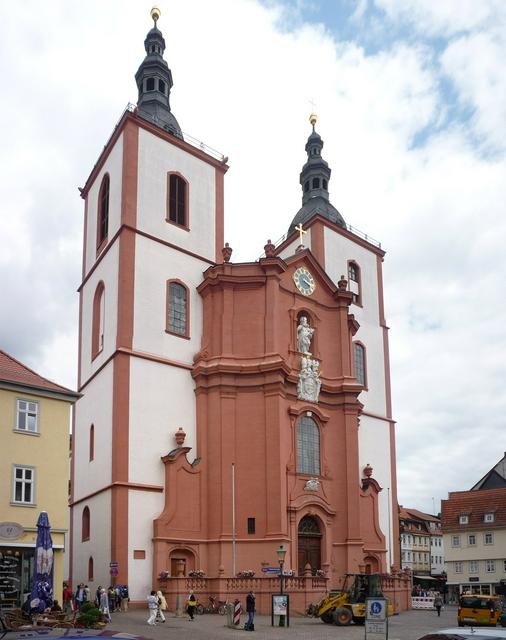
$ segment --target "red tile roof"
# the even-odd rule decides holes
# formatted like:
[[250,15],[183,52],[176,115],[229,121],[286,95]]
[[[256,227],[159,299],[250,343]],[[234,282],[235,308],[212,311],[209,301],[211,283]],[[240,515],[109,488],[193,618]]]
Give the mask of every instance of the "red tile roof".
[[55,383],[41,376],[2,350],[0,350],[0,382],[3,381],[55,392],[62,394],[78,397],[77,393],[69,389]]
[[439,521],[439,517],[425,513],[415,509],[407,508],[406,511],[414,517],[424,521],[435,522]]
[[[506,526],[506,487],[492,489],[474,490],[449,493],[449,498],[442,501],[442,524],[444,530],[453,530],[473,528],[487,529]],[[484,513],[494,513],[494,522],[484,522]],[[468,524],[459,525],[459,515],[468,515],[469,520]]]

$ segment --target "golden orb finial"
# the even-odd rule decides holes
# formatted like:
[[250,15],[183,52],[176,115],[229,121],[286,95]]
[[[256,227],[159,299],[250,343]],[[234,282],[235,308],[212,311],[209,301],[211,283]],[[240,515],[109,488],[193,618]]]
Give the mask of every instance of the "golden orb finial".
[[156,5],[152,7],[150,14],[156,25],[157,20],[160,18],[161,13],[159,8]]
[[312,126],[314,127],[317,121],[317,117],[316,113],[312,112],[309,118],[309,120]]

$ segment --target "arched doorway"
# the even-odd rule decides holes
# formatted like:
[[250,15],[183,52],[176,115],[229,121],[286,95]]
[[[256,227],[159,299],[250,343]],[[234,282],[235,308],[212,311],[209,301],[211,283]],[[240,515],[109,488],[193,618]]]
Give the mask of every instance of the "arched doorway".
[[305,516],[300,522],[298,528],[298,571],[299,575],[303,575],[306,564],[310,564],[313,575],[321,566],[321,542],[322,534],[317,520],[311,516]]

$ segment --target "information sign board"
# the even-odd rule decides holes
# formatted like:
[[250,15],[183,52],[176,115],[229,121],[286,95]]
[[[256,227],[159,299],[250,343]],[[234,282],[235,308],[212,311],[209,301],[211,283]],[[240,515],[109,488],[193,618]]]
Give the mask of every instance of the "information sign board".
[[386,598],[366,598],[366,609],[365,634],[366,640],[387,640],[388,636],[387,602]]

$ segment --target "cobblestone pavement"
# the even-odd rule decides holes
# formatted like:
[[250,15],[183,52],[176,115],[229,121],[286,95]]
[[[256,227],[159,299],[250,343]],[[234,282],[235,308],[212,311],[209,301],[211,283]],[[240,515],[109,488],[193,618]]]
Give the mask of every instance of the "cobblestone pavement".
[[[241,615],[241,628],[232,630],[226,626],[227,618],[223,616],[210,614],[195,617],[191,623],[186,616],[177,619],[172,613],[166,613],[166,622],[153,627],[146,624],[148,614],[147,610],[131,610],[127,613],[112,613],[112,622],[107,629],[140,635],[155,640],[183,639],[198,640],[212,640],[224,638],[229,640],[244,639],[246,632],[242,628],[247,616]],[[338,627],[326,624],[315,618],[299,617],[291,617],[290,627],[271,626],[271,618],[267,616],[255,616],[255,631],[252,639],[286,640],[290,638],[297,640],[365,640],[365,628],[361,626]],[[445,607],[439,619],[434,610],[425,611],[421,610],[404,612],[389,619],[389,640],[417,640],[431,630],[457,626],[457,607]]]

